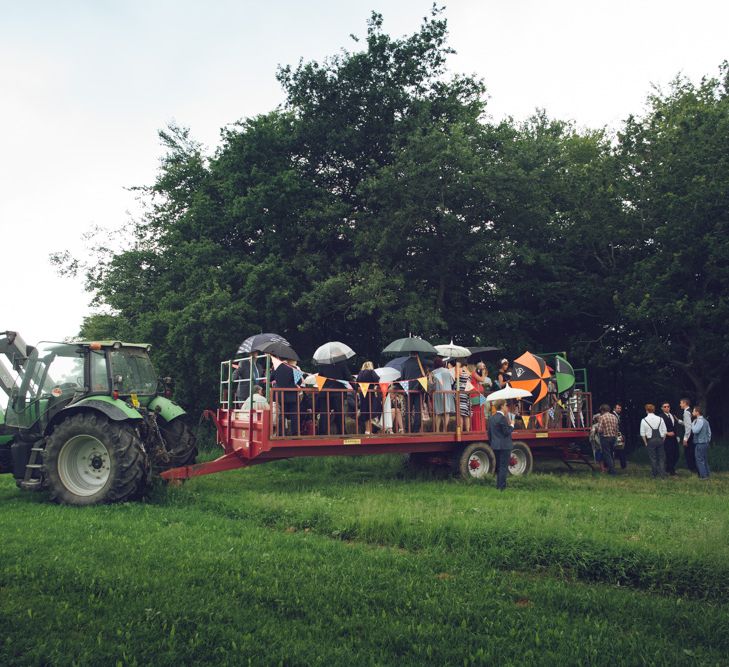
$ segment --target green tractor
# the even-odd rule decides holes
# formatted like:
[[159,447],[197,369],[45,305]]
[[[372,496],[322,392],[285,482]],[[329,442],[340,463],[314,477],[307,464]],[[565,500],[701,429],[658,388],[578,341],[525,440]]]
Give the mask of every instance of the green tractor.
[[149,356],[150,346],[116,341],[57,343],[43,342],[34,347],[26,345],[16,332],[5,332],[0,338],[0,406],[0,473],[13,473],[19,488],[31,490],[48,489],[52,499],[62,503],[80,505],[126,501],[142,496],[154,474],[170,468],[194,463],[197,452],[194,435],[187,422],[184,410],[170,399],[172,384],[170,378],[158,379]]

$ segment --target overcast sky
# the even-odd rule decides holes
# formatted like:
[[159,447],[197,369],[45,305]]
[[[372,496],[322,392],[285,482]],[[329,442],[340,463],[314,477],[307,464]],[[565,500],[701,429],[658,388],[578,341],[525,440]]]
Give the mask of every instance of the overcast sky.
[[[432,0],[271,1],[110,1],[23,2],[0,0],[0,239],[3,287],[0,330],[19,330],[29,343],[75,335],[89,306],[79,280],[58,278],[48,261],[49,253],[67,248],[82,253],[81,235],[94,225],[120,227],[136,205],[127,187],[152,183],[161,152],[156,132],[171,121],[190,127],[195,138],[213,150],[221,127],[242,118],[271,110],[283,100],[274,75],[277,65],[322,58],[352,44],[348,34],[364,35],[366,18],[373,9],[384,14],[386,32],[398,36],[416,31]],[[665,85],[680,71],[694,80],[717,73],[719,64],[729,56],[729,3],[716,0],[609,1],[452,0],[446,3],[451,45],[458,53],[450,60],[451,71],[477,74],[484,79],[490,96],[489,111],[497,119],[509,114],[521,120],[541,106],[553,117],[575,120],[580,126],[616,128],[629,113],[640,113],[652,83]]]

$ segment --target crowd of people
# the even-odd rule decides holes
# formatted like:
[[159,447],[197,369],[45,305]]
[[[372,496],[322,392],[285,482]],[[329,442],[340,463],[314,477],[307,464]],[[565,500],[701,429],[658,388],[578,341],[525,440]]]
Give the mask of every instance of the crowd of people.
[[[676,477],[681,450],[683,451],[687,469],[697,474],[700,479],[709,480],[708,450],[711,439],[711,427],[700,406],[691,407],[689,399],[684,398],[679,402],[680,414],[674,414],[668,401],[661,403],[661,412],[657,414],[655,404],[645,404],[645,415],[641,420],[638,434],[642,445],[646,447],[651,467],[651,473],[654,478]],[[596,458],[600,463],[602,471],[615,476],[615,458],[619,459],[622,470],[626,467],[625,444],[626,437],[621,404],[616,404],[612,410],[608,404],[602,404],[598,414],[594,415],[590,438]]]
[[[484,361],[469,363],[464,359],[436,357],[425,361],[413,352],[403,362],[396,380],[384,383],[371,361],[366,361],[355,376],[346,361],[319,365],[318,374],[303,373],[295,360],[276,360],[270,372],[271,387],[274,391],[272,405],[276,415],[274,421],[276,433],[280,435],[325,435],[354,433],[367,435],[378,432],[389,434],[450,431],[482,432],[486,430],[488,417],[496,411],[487,397],[492,391],[506,387],[511,379],[510,365],[507,359],[501,359],[492,380]],[[562,410],[570,410],[573,427],[584,417],[575,418],[583,406],[578,394],[570,398],[571,407],[557,397],[556,391],[551,388],[547,399],[538,405],[523,400],[507,402],[510,419],[516,428],[526,428],[534,411],[543,411],[545,420],[531,422],[532,428],[562,425]],[[241,363],[233,376],[237,386],[235,397],[239,407],[249,411],[252,402],[248,394],[251,381],[251,363]],[[253,379],[259,388],[253,393],[263,397],[263,387],[267,381],[264,362],[253,354]],[[318,376],[321,381],[315,387],[306,380]],[[261,403],[254,397],[254,408]]]

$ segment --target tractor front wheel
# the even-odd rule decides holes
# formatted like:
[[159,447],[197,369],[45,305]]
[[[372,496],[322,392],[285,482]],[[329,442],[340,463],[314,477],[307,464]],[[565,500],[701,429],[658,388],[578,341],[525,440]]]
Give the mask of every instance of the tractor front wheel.
[[61,503],[75,505],[88,505],[126,501],[140,496],[144,490],[147,478],[148,462],[142,443],[135,429],[128,423],[111,421],[102,415],[94,413],[79,413],[71,416],[59,424],[47,439],[43,459],[43,472],[52,499]]

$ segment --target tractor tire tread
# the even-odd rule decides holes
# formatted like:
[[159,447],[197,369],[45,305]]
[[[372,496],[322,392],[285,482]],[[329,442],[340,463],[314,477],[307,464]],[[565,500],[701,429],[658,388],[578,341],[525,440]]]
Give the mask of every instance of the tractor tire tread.
[[[142,443],[134,427],[127,423],[111,421],[101,415],[87,412],[74,415],[59,423],[47,439],[44,455],[43,476],[47,481],[51,499],[56,502],[66,504],[83,505],[120,502],[136,499],[142,496],[147,484],[149,468],[146,454]],[[113,460],[112,474],[106,486],[97,494],[87,497],[78,496],[66,488],[61,480],[57,470],[58,457],[64,444],[72,437],[84,433],[89,433],[103,441]]]
[[154,472],[158,474],[165,470],[177,467],[194,464],[198,453],[195,434],[184,417],[178,417],[167,423],[160,420],[159,427],[168,446],[172,446],[169,461],[162,464],[158,463],[154,464]]

